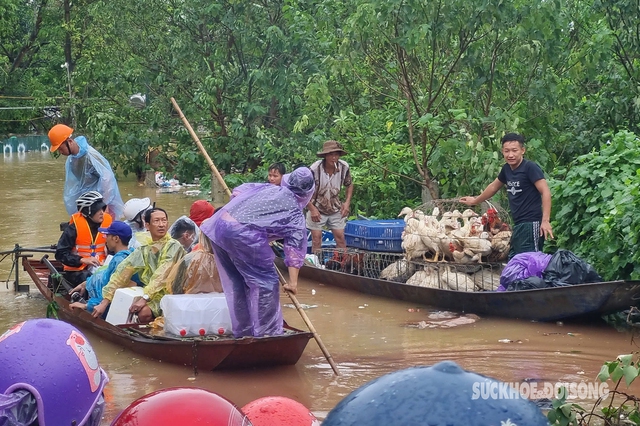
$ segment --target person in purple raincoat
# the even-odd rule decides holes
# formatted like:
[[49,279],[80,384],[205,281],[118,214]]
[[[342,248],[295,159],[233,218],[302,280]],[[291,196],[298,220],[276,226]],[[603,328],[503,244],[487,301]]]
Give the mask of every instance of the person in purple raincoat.
[[279,298],[279,279],[273,262],[275,256],[269,243],[283,238],[285,261],[290,279],[285,289],[296,293],[298,273],[304,262],[307,246],[305,219],[302,211],[314,193],[315,185],[312,173],[307,167],[301,167],[283,176],[281,185],[250,183],[242,185],[235,189],[230,202],[216,211],[215,215],[201,225],[201,232],[211,239],[216,261],[231,317],[234,337],[278,335],[283,334],[283,321]]

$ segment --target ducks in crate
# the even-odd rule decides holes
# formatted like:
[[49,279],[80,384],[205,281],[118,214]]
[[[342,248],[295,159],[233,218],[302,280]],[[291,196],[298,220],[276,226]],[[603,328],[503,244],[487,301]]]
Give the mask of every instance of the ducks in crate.
[[511,231],[508,224],[501,221],[495,208],[490,208],[480,216],[471,209],[466,209],[461,213],[456,209],[444,212],[439,220],[440,209],[436,206],[428,216],[420,209],[413,210],[406,206],[398,215],[404,217],[405,227],[402,237],[402,248],[406,254],[407,260],[422,259],[426,261],[453,261],[459,263],[499,262],[506,259],[510,246]]
[[380,279],[417,286],[448,290],[463,291],[494,291],[500,284],[500,265],[488,263],[461,264],[452,262],[440,262],[408,261],[404,255],[397,253],[369,252],[356,249],[350,249],[344,250],[335,249],[331,250],[322,250],[322,256],[324,267],[330,270],[371,278]]
[[500,265],[487,263],[481,264],[462,264],[450,262],[442,263],[407,261],[406,258],[402,258],[385,267],[380,273],[378,278],[417,286],[438,289],[470,292],[475,291],[494,291],[500,286]]

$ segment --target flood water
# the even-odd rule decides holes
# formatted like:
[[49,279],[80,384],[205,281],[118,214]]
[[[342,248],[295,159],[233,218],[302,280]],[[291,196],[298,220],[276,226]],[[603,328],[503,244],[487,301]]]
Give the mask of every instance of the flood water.
[[[339,377],[335,376],[316,343],[312,339],[297,366],[229,372],[200,372],[196,377],[190,368],[163,364],[125,350],[86,333],[111,381],[106,388],[107,407],[103,424],[109,424],[117,413],[138,397],[156,390],[173,386],[198,386],[215,392],[242,406],[260,397],[279,395],[298,400],[321,419],[347,394],[369,381],[387,373],[412,366],[430,365],[443,360],[454,360],[464,368],[508,382],[535,380],[551,382],[594,382],[603,362],[638,350],[630,332],[619,332],[602,322],[539,323],[524,321],[483,318],[472,324],[450,328],[421,329],[408,326],[424,320],[434,310],[406,302],[394,301],[325,286],[321,283],[301,280],[298,299],[303,304],[315,306],[306,311],[341,372]],[[38,247],[55,243],[60,236],[59,223],[68,220],[61,198],[64,176],[64,158],[55,159],[46,152],[6,156],[0,162],[0,251],[11,250],[16,242],[25,247]],[[28,295],[13,292],[11,283],[2,282],[0,294],[0,334],[13,324],[31,318],[44,317],[46,302],[33,291]],[[140,187],[130,179],[123,178],[119,184],[123,199],[147,196],[168,211],[171,220],[187,213],[194,198],[178,193],[158,193],[155,189]],[[284,307],[284,315],[289,324],[299,328],[306,328],[295,309]],[[0,263],[0,281],[13,280],[10,261],[6,259]],[[21,271],[21,284],[29,283],[29,277]],[[283,295],[281,302],[286,305],[291,302]]]

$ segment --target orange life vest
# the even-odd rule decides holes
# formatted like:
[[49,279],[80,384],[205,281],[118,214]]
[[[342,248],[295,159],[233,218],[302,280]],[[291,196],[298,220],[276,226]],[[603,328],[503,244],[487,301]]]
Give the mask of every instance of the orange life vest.
[[[106,242],[106,236],[99,231],[94,238],[92,234],[87,220],[79,211],[71,216],[70,224],[75,224],[77,233],[76,242],[73,252],[82,257],[88,257],[92,256],[97,258],[102,265],[107,255]],[[109,227],[112,222],[112,217],[106,212],[100,227]],[[87,265],[83,264],[77,267],[64,265],[64,271],[79,271],[85,269]]]

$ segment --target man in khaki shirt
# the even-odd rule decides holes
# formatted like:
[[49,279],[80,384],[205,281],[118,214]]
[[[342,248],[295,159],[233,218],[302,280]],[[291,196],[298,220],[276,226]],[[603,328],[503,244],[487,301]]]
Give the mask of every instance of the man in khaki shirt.
[[[306,226],[311,231],[312,239],[312,249],[314,253],[321,249],[322,230],[325,226],[331,230],[335,239],[337,248],[346,248],[346,242],[344,232],[346,221],[350,211],[350,204],[353,192],[352,180],[348,163],[339,158],[347,153],[338,142],[331,140],[323,143],[323,150],[316,154],[323,159],[313,163],[310,167],[314,177],[316,190],[307,207]],[[344,203],[340,199],[340,192],[343,186],[346,194]]]

